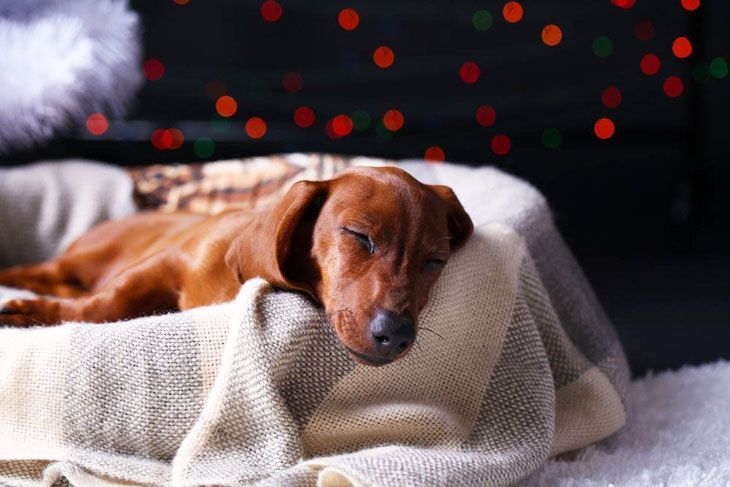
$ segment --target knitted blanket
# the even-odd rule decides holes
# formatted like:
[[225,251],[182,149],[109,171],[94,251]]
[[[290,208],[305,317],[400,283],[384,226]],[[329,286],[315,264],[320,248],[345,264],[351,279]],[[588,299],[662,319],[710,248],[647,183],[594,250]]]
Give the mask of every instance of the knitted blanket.
[[550,457],[591,444],[616,432],[626,421],[622,397],[629,377],[621,347],[583,276],[556,232],[544,200],[533,188],[492,168],[476,169],[405,162],[400,165],[426,183],[450,184],[475,222],[475,234],[468,244],[453,256],[436,285],[423,315],[416,348],[400,362],[378,368],[354,364],[341,348],[322,311],[301,295],[275,291],[258,278],[245,284],[234,302],[161,316],[100,325],[74,323],[30,330],[0,329],[0,485],[51,485],[60,480],[76,485],[355,485],[504,485],[528,476]]

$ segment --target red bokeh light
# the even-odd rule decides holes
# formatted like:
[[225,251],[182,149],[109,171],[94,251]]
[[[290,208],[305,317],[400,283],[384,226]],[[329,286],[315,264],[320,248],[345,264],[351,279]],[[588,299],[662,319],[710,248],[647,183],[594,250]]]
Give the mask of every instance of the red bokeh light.
[[459,75],[461,79],[464,83],[471,84],[476,83],[480,77],[481,74],[479,66],[473,62],[469,61],[462,64],[459,70]]
[[163,63],[159,59],[149,58],[143,65],[143,74],[145,78],[151,81],[155,81],[161,79],[165,72],[165,68]]
[[672,50],[675,56],[681,59],[687,58],[692,54],[693,48],[691,41],[686,37],[681,36],[675,39],[672,45]]
[[493,137],[491,141],[491,148],[493,152],[497,155],[502,156],[508,154],[510,151],[512,146],[511,139],[507,135],[501,134]]
[[283,12],[281,5],[277,1],[273,0],[267,0],[262,3],[261,7],[260,12],[263,18],[268,22],[274,22],[278,21],[281,17]]
[[600,139],[605,140],[610,138],[614,135],[615,131],[615,126],[612,120],[608,118],[602,118],[597,120],[594,126],[594,132],[596,136]]
[[89,133],[93,135],[98,136],[103,134],[107,131],[109,127],[109,123],[107,119],[103,114],[99,113],[94,113],[89,115],[86,121],[86,127]]
[[383,117],[383,123],[386,128],[391,131],[396,131],[402,128],[404,124],[404,117],[400,111],[396,109],[391,109],[386,112]]
[[488,127],[493,125],[496,120],[496,111],[492,106],[484,105],[477,108],[475,116],[477,121],[480,125]]
[[392,49],[386,46],[381,46],[376,48],[373,54],[373,60],[376,65],[381,68],[386,68],[390,67],[394,63],[395,55]]
[[693,11],[700,7],[700,0],[681,0],[681,4],[683,8],[689,11]]
[[424,159],[428,162],[433,163],[437,163],[445,161],[445,154],[444,150],[440,147],[436,146],[431,146],[426,149],[424,155]]
[[226,95],[219,97],[216,103],[216,110],[219,115],[223,117],[230,117],[234,115],[237,111],[237,102],[233,97]]
[[267,126],[264,120],[258,117],[253,117],[246,121],[245,130],[248,136],[254,139],[258,139],[262,138],[265,134],[267,130]]
[[661,67],[661,61],[658,56],[650,53],[643,56],[640,62],[640,66],[641,70],[645,75],[650,76],[654,75],[658,73]]
[[302,76],[296,72],[287,72],[282,78],[282,85],[287,92],[294,93],[298,92],[303,89],[304,83]]
[[348,115],[341,114],[334,117],[331,122],[331,128],[334,134],[335,134],[339,137],[343,137],[348,135],[352,132],[353,126],[352,120]]
[[629,9],[633,7],[635,5],[636,1],[637,0],[611,0],[611,2],[614,6],[625,9]]
[[616,108],[621,104],[622,100],[622,93],[617,87],[611,86],[603,90],[601,97],[602,102],[606,107],[611,108]]
[[313,110],[309,107],[305,106],[301,106],[296,109],[294,113],[294,120],[297,126],[304,128],[309,128],[314,124],[315,120],[315,114]]
[[673,98],[677,98],[683,93],[684,89],[684,85],[680,77],[674,76],[669,76],[664,82],[663,86],[663,90],[668,97]]
[[515,1],[511,1],[506,3],[502,10],[503,16],[506,21],[510,23],[517,23],[523,18],[524,14],[524,10],[522,6],[519,2]]
[[338,18],[338,22],[341,28],[345,30],[354,30],[359,24],[359,16],[356,10],[349,8],[345,8],[339,13]]

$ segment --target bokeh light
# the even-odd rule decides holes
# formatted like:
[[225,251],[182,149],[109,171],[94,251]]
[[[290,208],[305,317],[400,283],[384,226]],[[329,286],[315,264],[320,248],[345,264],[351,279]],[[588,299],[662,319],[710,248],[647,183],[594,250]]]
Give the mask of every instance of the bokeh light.
[[346,8],[341,10],[338,16],[338,23],[342,29],[350,31],[355,29],[359,24],[360,19],[357,11],[351,8]]
[[305,106],[301,106],[296,109],[294,113],[294,120],[296,125],[302,128],[309,128],[314,124],[315,120],[315,112],[309,107]]
[[693,49],[692,45],[690,41],[687,37],[682,36],[675,39],[672,45],[672,50],[675,56],[681,59],[684,59],[688,57],[692,54]]
[[464,83],[471,84],[476,83],[480,77],[481,72],[479,66],[473,62],[469,61],[462,64],[459,70],[459,75],[461,79]]
[[206,158],[210,157],[214,154],[215,150],[215,144],[213,140],[207,137],[198,137],[194,142],[193,147],[193,151],[197,157],[202,158]]
[[163,63],[159,60],[154,58],[150,58],[144,62],[143,67],[143,74],[145,78],[151,81],[155,81],[161,79],[165,72],[165,68]]
[[188,4],[190,0],[174,0],[175,3],[179,5],[184,5]]
[[610,38],[606,36],[600,36],[595,38],[592,44],[593,51],[596,56],[600,58],[606,58],[612,53],[613,49],[613,44]]
[[700,0],[681,0],[681,4],[683,8],[689,11],[693,11],[699,8],[700,6]]
[[426,149],[424,153],[424,158],[427,162],[434,163],[439,163],[444,161],[446,156],[444,151],[441,147],[435,146],[431,146]]
[[103,134],[107,131],[109,127],[109,123],[107,119],[103,114],[99,113],[94,113],[89,115],[86,121],[86,127],[89,133],[93,135],[98,136]]
[[362,109],[358,109],[353,112],[351,116],[352,121],[354,130],[359,131],[363,131],[367,130],[370,126],[371,118],[368,112]]
[[261,6],[260,12],[264,20],[268,22],[275,22],[279,20],[282,16],[283,10],[281,6],[278,1],[272,0],[265,0]]
[[473,14],[472,19],[472,23],[475,29],[479,31],[487,31],[492,27],[493,23],[493,17],[489,11],[485,10],[478,10]]
[[543,131],[542,140],[545,147],[549,149],[556,149],[561,145],[562,141],[562,135],[560,131],[556,128],[547,128]]
[[339,114],[332,119],[331,127],[333,132],[339,137],[343,137],[348,135],[352,132],[353,128],[353,124],[352,119],[348,116],[344,114]]
[[596,136],[600,139],[605,140],[610,139],[615,133],[615,126],[613,121],[609,118],[601,118],[595,122],[594,127],[594,132]]
[[230,128],[232,123],[230,119],[223,117],[216,113],[214,113],[210,122],[211,128],[214,132],[221,133],[227,132]]
[[394,51],[390,48],[386,46],[381,46],[376,48],[373,54],[373,60],[376,65],[381,68],[386,68],[390,67],[394,63],[395,57]]
[[491,126],[495,123],[496,119],[496,113],[495,109],[491,106],[487,105],[483,105],[478,107],[475,114],[475,118],[480,125],[487,127]]
[[403,127],[404,123],[404,117],[400,111],[396,109],[390,109],[384,114],[383,119],[383,124],[388,130],[393,131],[398,131]]
[[726,60],[722,57],[715,57],[711,62],[709,68],[711,73],[714,78],[718,79],[722,79],[728,76],[728,64]]
[[611,3],[615,6],[624,9],[628,9],[632,8],[635,4],[637,0],[611,0]]
[[248,119],[245,125],[245,130],[248,136],[254,139],[260,139],[266,134],[267,128],[266,122],[262,119],[258,117],[253,117]]
[[553,24],[549,24],[543,28],[541,36],[544,43],[549,46],[553,47],[558,45],[561,41],[563,37],[563,33],[559,26]]
[[674,76],[669,76],[664,82],[663,86],[663,90],[666,95],[671,98],[676,98],[682,95],[684,90],[684,86],[683,82],[680,77]]
[[150,138],[153,146],[154,147],[159,150],[167,149],[163,143],[162,138],[165,132],[165,129],[159,128],[153,131]]
[[655,54],[649,53],[642,57],[640,64],[640,68],[643,73],[648,76],[652,76],[657,74],[661,67],[661,60]]
[[601,97],[602,102],[605,107],[610,108],[616,108],[621,104],[622,100],[622,93],[616,86],[610,86],[603,90]]
[[302,76],[296,72],[287,72],[282,78],[282,85],[287,92],[294,93],[301,91],[303,89],[304,83]]
[[217,99],[215,107],[218,114],[223,117],[230,117],[234,115],[237,111],[238,106],[236,100],[232,97],[227,95],[223,95]]
[[175,150],[179,149],[184,144],[184,135],[179,129],[174,128],[170,129],[161,129],[162,132],[154,131],[152,135],[152,141],[154,146],[164,150],[166,149]]
[[634,34],[637,39],[641,41],[646,42],[654,38],[655,34],[655,30],[653,25],[649,20],[645,20],[637,23],[634,30]]
[[524,10],[522,6],[519,2],[515,1],[511,1],[506,3],[502,10],[503,16],[506,21],[510,23],[516,23],[523,19],[524,14]]
[[502,156],[507,154],[510,152],[512,145],[511,140],[508,136],[503,134],[499,134],[494,136],[491,140],[491,148],[493,152],[497,155]]

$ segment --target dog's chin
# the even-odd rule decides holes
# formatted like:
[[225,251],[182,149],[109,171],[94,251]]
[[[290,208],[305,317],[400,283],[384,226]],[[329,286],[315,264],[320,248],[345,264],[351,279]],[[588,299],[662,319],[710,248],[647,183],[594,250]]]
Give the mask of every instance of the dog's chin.
[[370,355],[363,354],[352,349],[350,347],[344,346],[349,355],[353,358],[354,361],[360,364],[376,367],[387,365],[395,361],[394,360],[369,356]]

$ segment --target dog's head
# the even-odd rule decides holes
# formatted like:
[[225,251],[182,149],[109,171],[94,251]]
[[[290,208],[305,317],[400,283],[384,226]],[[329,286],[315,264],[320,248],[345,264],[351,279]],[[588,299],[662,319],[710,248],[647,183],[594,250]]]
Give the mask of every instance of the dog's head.
[[403,170],[391,167],[373,168],[352,168],[331,180],[318,182],[304,181],[296,183],[276,206],[269,218],[275,226],[275,254],[271,260],[276,268],[266,276],[277,286],[306,292],[322,303],[342,344],[357,361],[371,365],[387,364],[406,354],[415,340],[418,316],[427,302],[430,290],[454,250],[462,246],[472,233],[472,222],[451,189],[445,186],[423,185]]

